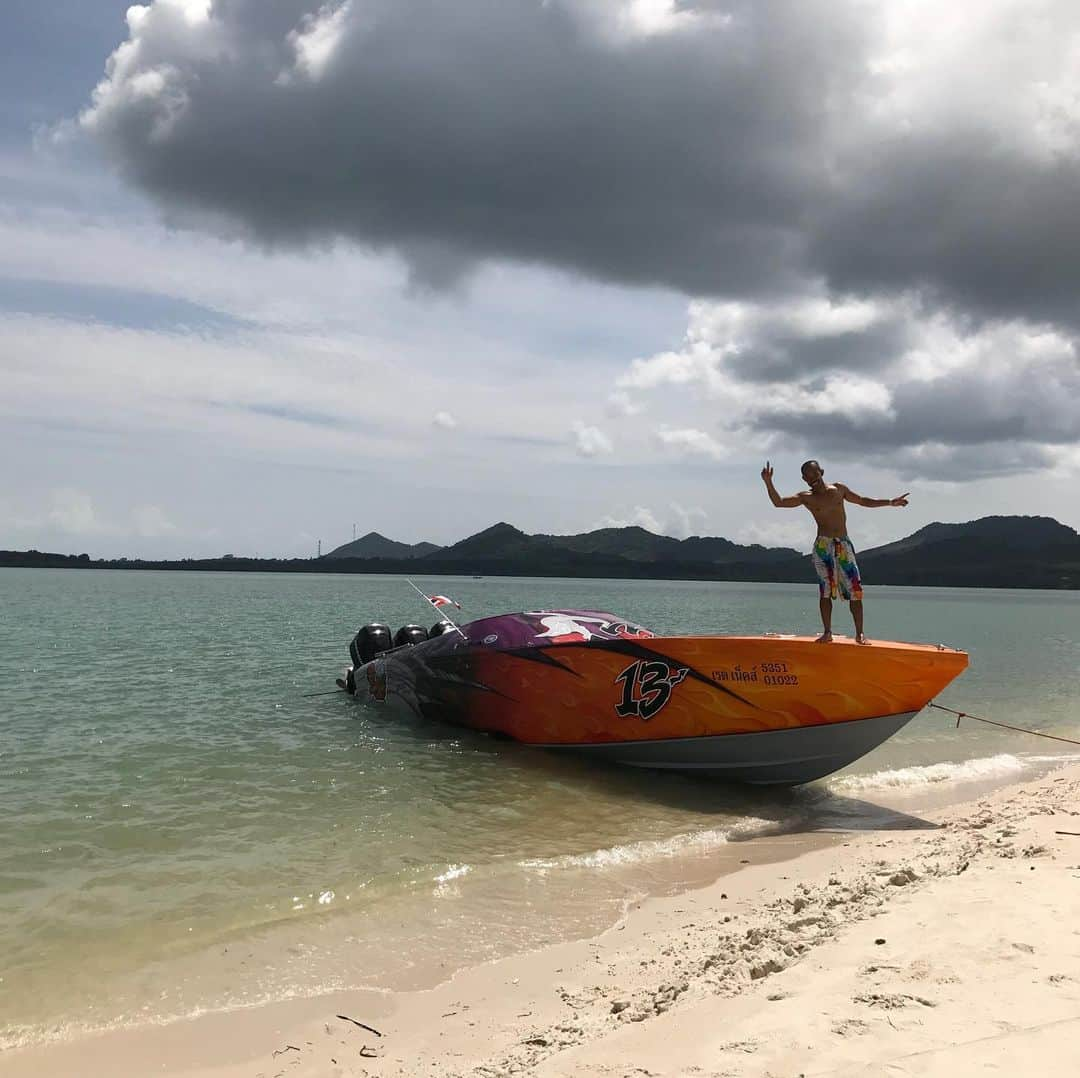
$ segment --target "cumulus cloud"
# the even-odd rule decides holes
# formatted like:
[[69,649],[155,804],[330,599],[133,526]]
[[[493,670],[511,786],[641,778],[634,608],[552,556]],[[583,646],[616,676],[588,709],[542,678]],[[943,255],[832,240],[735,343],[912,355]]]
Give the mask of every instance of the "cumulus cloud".
[[77,488],[61,487],[49,492],[43,505],[18,510],[16,506],[4,505],[7,525],[19,531],[48,531],[71,537],[136,536],[147,538],[157,538],[175,533],[178,529],[160,506],[149,504],[136,505],[129,511],[115,512],[102,512],[89,492]]
[[150,504],[139,506],[133,511],[134,533],[143,538],[156,538],[169,535],[177,531],[176,525],[169,518],[163,509],[155,505]]
[[717,391],[734,378],[746,382],[784,384],[794,379],[841,374],[848,381],[890,366],[911,340],[912,322],[918,315],[918,305],[903,297],[891,300],[837,299],[818,292],[774,300],[718,302],[699,300],[690,304],[687,334],[682,347],[634,362],[628,374],[620,378],[614,395],[672,385],[699,384],[708,391]]
[[673,429],[663,427],[656,431],[656,439],[664,447],[681,455],[695,455],[717,460],[722,459],[728,455],[728,450],[712,436],[706,432],[691,428]]
[[670,516],[668,526],[668,533],[678,538],[686,538],[703,532],[707,516],[705,510],[699,507],[686,507],[674,502],[670,506]]
[[633,526],[640,527],[655,534],[665,534],[664,522],[660,521],[654,512],[643,506],[635,506],[629,514],[624,516],[609,516],[602,519],[594,526],[598,528],[617,528]]
[[[270,5],[248,0],[160,0],[129,12],[129,32],[80,121],[126,174],[177,216],[243,228],[269,245],[304,244],[342,238],[397,251],[443,279],[479,259],[508,259],[551,264],[621,283],[659,282],[695,295],[783,294],[817,280],[835,294],[923,293],[975,312],[1075,321],[1080,268],[1080,14],[1072,0],[991,0],[942,13],[930,0],[729,0],[491,0],[434,5],[418,0],[288,0]],[[886,339],[900,329],[881,322]]]
[[640,401],[633,399],[626,391],[616,390],[609,395],[607,403],[607,414],[618,417],[632,417],[641,413],[645,408]]
[[[975,478],[1039,470],[1060,462],[1062,449],[1080,442],[1080,367],[1075,339],[1057,329],[1018,321],[976,324],[899,303],[879,305],[860,302],[844,307],[800,300],[794,304],[693,303],[684,348],[636,360],[619,380],[620,391],[704,393],[713,403],[728,442],[737,437],[744,446],[797,448],[809,454],[840,453],[870,458],[910,476],[937,479]],[[685,450],[709,451],[715,439],[698,430],[660,430],[659,440]],[[777,357],[772,375],[766,366],[747,366],[744,356],[757,353]],[[902,333],[896,330],[898,309],[907,309]],[[827,346],[839,337],[843,344],[832,354]]]
[[[299,28],[289,34],[288,39],[295,53],[294,71],[314,81],[321,79],[341,44],[347,30],[347,22],[352,12],[352,0],[345,0],[337,5],[327,3],[313,13],[303,17]],[[290,72],[283,72],[279,77],[279,82],[285,84],[289,82]]]
[[63,532],[75,535],[92,535],[108,530],[96,513],[91,496],[84,491],[68,488],[64,488],[53,492],[51,498],[52,504],[47,516],[48,522]]
[[577,420],[572,428],[576,453],[587,458],[611,454],[614,450],[613,444],[609,437],[597,427],[587,425]]
[[439,410],[433,417],[433,425],[441,429],[450,430],[454,429],[458,426],[458,422],[454,415],[447,411]]
[[786,547],[801,550],[808,546],[813,536],[813,521],[801,512],[796,520],[792,514],[777,514],[775,518],[767,521],[746,521],[735,530],[731,537],[734,541],[746,544],[757,544],[768,547]]
[[673,501],[668,507],[667,513],[662,516],[646,506],[635,506],[629,514],[607,516],[593,526],[598,528],[638,526],[653,533],[683,539],[703,532],[707,514],[701,507],[685,507]]

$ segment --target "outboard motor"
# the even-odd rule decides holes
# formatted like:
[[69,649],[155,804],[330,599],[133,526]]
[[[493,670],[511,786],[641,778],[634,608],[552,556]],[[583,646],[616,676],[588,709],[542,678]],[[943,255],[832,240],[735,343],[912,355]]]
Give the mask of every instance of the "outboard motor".
[[392,645],[390,630],[387,625],[379,623],[372,623],[362,627],[350,643],[349,648],[354,667],[359,668],[372,660],[376,654],[388,650]]
[[456,630],[453,624],[447,621],[441,621],[433,624],[428,633],[428,638],[433,639],[447,633],[455,632]]
[[393,637],[393,642],[394,646],[400,646],[408,644],[414,645],[422,642],[428,639],[428,634],[426,629],[419,625],[413,624],[408,624],[401,627]]

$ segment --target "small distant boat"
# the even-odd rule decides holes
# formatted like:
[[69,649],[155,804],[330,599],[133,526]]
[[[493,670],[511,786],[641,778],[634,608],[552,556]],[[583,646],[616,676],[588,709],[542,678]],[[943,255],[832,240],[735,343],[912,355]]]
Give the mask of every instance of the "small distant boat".
[[967,653],[947,646],[879,641],[863,647],[841,637],[820,645],[813,638],[779,634],[659,636],[641,626],[606,612],[558,610],[513,613],[481,619],[459,627],[444,621],[427,630],[417,625],[403,627],[392,639],[386,625],[366,625],[349,645],[354,662],[337,684],[359,698],[383,704],[399,702],[421,716],[495,734],[549,750],[567,751],[630,766],[680,771],[754,784],[796,785],[818,779],[853,762],[897,732],[968,666]]

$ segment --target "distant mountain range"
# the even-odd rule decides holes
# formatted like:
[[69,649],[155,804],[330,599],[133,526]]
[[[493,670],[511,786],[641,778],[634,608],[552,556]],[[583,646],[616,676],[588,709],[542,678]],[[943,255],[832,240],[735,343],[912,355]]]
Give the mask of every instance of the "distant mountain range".
[[[174,561],[116,560],[95,561],[83,556],[0,550],[0,565],[45,567],[375,573],[400,573],[434,575],[500,575],[812,582],[813,574],[808,555],[793,549],[737,544],[721,537],[693,537],[682,540],[654,534],[640,527],[608,528],[571,536],[529,535],[507,523],[500,523],[445,548],[430,543],[404,544],[372,532],[317,559],[256,559],[236,557]],[[985,587],[1080,588],[1080,536],[1075,530],[1048,517],[992,516],[965,523],[932,523],[902,540],[859,552],[860,566],[866,583]]]
[[577,561],[572,555],[585,555],[582,564],[588,564],[589,557],[616,558],[645,563],[667,562],[695,564],[716,564],[778,562],[800,556],[796,550],[782,548],[769,548],[758,545],[741,546],[727,539],[716,537],[694,537],[684,540],[655,534],[637,526],[601,529],[586,533],[564,536],[542,534],[528,535],[504,521],[445,548],[426,542],[410,545],[392,540],[375,531],[322,555],[324,559],[383,559],[443,561],[552,561]]

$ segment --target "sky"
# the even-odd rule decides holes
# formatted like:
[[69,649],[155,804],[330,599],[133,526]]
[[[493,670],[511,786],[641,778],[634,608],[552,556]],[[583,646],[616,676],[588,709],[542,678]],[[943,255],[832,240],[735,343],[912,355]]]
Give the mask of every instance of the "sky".
[[501,520],[529,532],[573,533],[630,522],[681,538],[695,533],[804,549],[814,533],[808,513],[771,507],[759,471],[770,460],[782,495],[795,492],[803,459],[870,498],[910,493],[909,508],[849,511],[856,546],[890,542],[928,523],[1002,514],[1048,515],[1080,528],[1080,10],[1073,0],[997,0],[942,6],[938,0],[336,0],[156,0],[138,7],[107,0],[8,0],[0,13],[0,530],[0,547],[111,556],[312,555],[372,530],[403,541],[453,542]]

